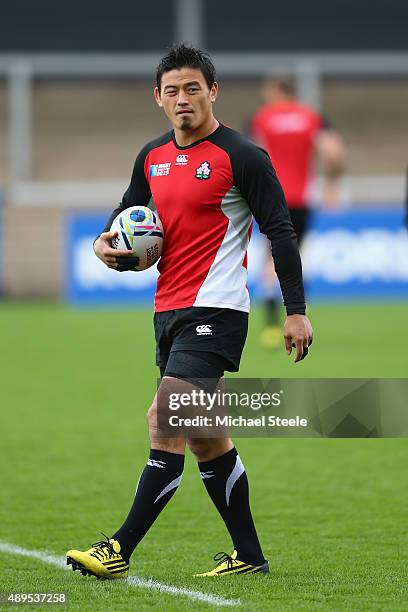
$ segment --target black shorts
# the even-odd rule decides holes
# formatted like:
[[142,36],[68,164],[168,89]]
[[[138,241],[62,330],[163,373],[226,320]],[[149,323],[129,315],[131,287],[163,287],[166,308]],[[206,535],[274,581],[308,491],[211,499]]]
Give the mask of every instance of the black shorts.
[[188,352],[201,352],[208,360],[208,354],[213,354],[218,365],[223,365],[224,370],[235,372],[239,370],[240,361],[247,335],[248,325],[248,313],[224,308],[200,307],[187,308],[155,313],[154,318],[154,324],[156,343],[156,364],[160,367],[162,374],[165,370],[171,354],[179,351]]
[[294,208],[289,208],[290,215],[295,232],[297,236],[299,245],[301,245],[306,232],[308,230],[310,221],[311,211],[308,207],[296,207]]

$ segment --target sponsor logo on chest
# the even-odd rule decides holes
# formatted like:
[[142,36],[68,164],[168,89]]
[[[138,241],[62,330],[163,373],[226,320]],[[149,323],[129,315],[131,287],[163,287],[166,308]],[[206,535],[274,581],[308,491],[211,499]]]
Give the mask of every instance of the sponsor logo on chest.
[[166,176],[170,174],[171,162],[167,162],[169,163],[154,164],[150,165],[150,176],[153,177]]
[[176,161],[175,165],[178,166],[183,166],[187,165],[189,156],[186,154],[180,154],[176,156]]

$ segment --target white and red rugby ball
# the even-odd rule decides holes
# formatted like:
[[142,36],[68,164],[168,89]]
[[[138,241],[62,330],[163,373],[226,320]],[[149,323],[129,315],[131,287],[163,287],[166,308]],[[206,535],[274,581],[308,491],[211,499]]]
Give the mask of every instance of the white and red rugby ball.
[[157,213],[144,206],[134,206],[126,209],[119,214],[114,220],[111,226],[111,231],[117,232],[117,237],[112,240],[112,247],[121,250],[131,249],[135,256],[139,257],[139,262],[133,269],[136,271],[146,270],[155,264],[159,259],[162,253],[164,232],[162,224]]

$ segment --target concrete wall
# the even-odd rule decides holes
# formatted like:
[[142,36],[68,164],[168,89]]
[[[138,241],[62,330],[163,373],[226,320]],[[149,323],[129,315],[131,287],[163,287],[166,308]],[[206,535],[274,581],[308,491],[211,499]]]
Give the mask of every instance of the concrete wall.
[[6,90],[5,83],[0,81],[0,185],[5,183],[8,176],[8,162],[7,139],[7,103]]
[[[45,180],[115,179],[129,177],[134,159],[143,144],[169,128],[166,119],[152,98],[152,82],[40,82],[35,84],[33,99],[34,135],[34,179]],[[323,109],[333,123],[343,134],[349,149],[349,173],[354,175],[396,173],[404,172],[408,156],[408,79],[403,81],[349,81],[327,80],[323,88]],[[258,83],[249,81],[223,81],[215,110],[218,119],[239,130],[259,103]],[[8,174],[7,159],[6,100],[4,84],[0,84],[0,183],[6,182]]]
[[3,239],[2,250],[4,257],[2,264],[3,288],[5,295],[9,297],[54,297],[60,295],[62,287],[63,269],[64,240],[62,223],[64,211],[40,208],[32,209],[22,209],[7,207],[3,212]]

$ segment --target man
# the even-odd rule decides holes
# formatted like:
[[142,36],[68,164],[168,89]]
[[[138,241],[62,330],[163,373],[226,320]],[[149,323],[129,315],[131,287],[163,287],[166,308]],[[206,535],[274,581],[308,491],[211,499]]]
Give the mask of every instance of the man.
[[[237,371],[247,332],[249,301],[246,285],[246,253],[253,214],[270,239],[288,314],[284,330],[287,353],[295,346],[297,363],[305,356],[312,339],[312,328],[306,316],[299,252],[282,191],[267,154],[215,119],[212,109],[218,91],[213,64],[208,56],[196,49],[181,44],[172,48],[158,66],[155,99],[173,125],[173,130],[146,145],[136,159],[130,185],[119,207],[113,211],[104,231],[94,244],[95,253],[108,267],[124,270],[129,252],[112,250],[111,243],[116,234],[109,231],[113,218],[122,210],[134,204],[154,205],[164,226],[164,249],[160,262],[155,304],[156,361],[162,376],[160,387],[148,413],[151,448],[149,459],[139,480],[133,504],[123,525],[108,540],[98,542],[85,552],[69,550],[66,561],[84,573],[106,578],[126,578],[131,554],[175,492],[181,480],[186,444],[195,455],[202,479],[231,536],[235,551],[231,554],[222,554],[215,569],[198,575],[268,572],[268,564],[263,555],[250,510],[247,478],[243,464],[230,438],[207,439],[163,437],[158,430],[158,420],[167,407],[161,402],[168,389],[182,393],[199,387],[207,380],[220,380],[226,371]],[[204,325],[207,333],[201,334]]]
[[[310,215],[311,184],[316,153],[321,160],[325,181],[322,200],[327,207],[334,207],[338,201],[338,180],[344,168],[345,154],[343,143],[338,133],[317,113],[310,107],[298,101],[295,95],[295,84],[293,78],[289,75],[282,73],[266,78],[262,84],[261,93],[265,103],[254,115],[250,123],[250,137],[268,152],[284,192],[300,247],[309,225]],[[280,344],[279,307],[280,299],[276,295],[278,291],[272,258],[268,257],[265,272],[266,289],[270,295],[266,301],[266,325],[261,335],[261,343],[268,348],[274,348]]]

